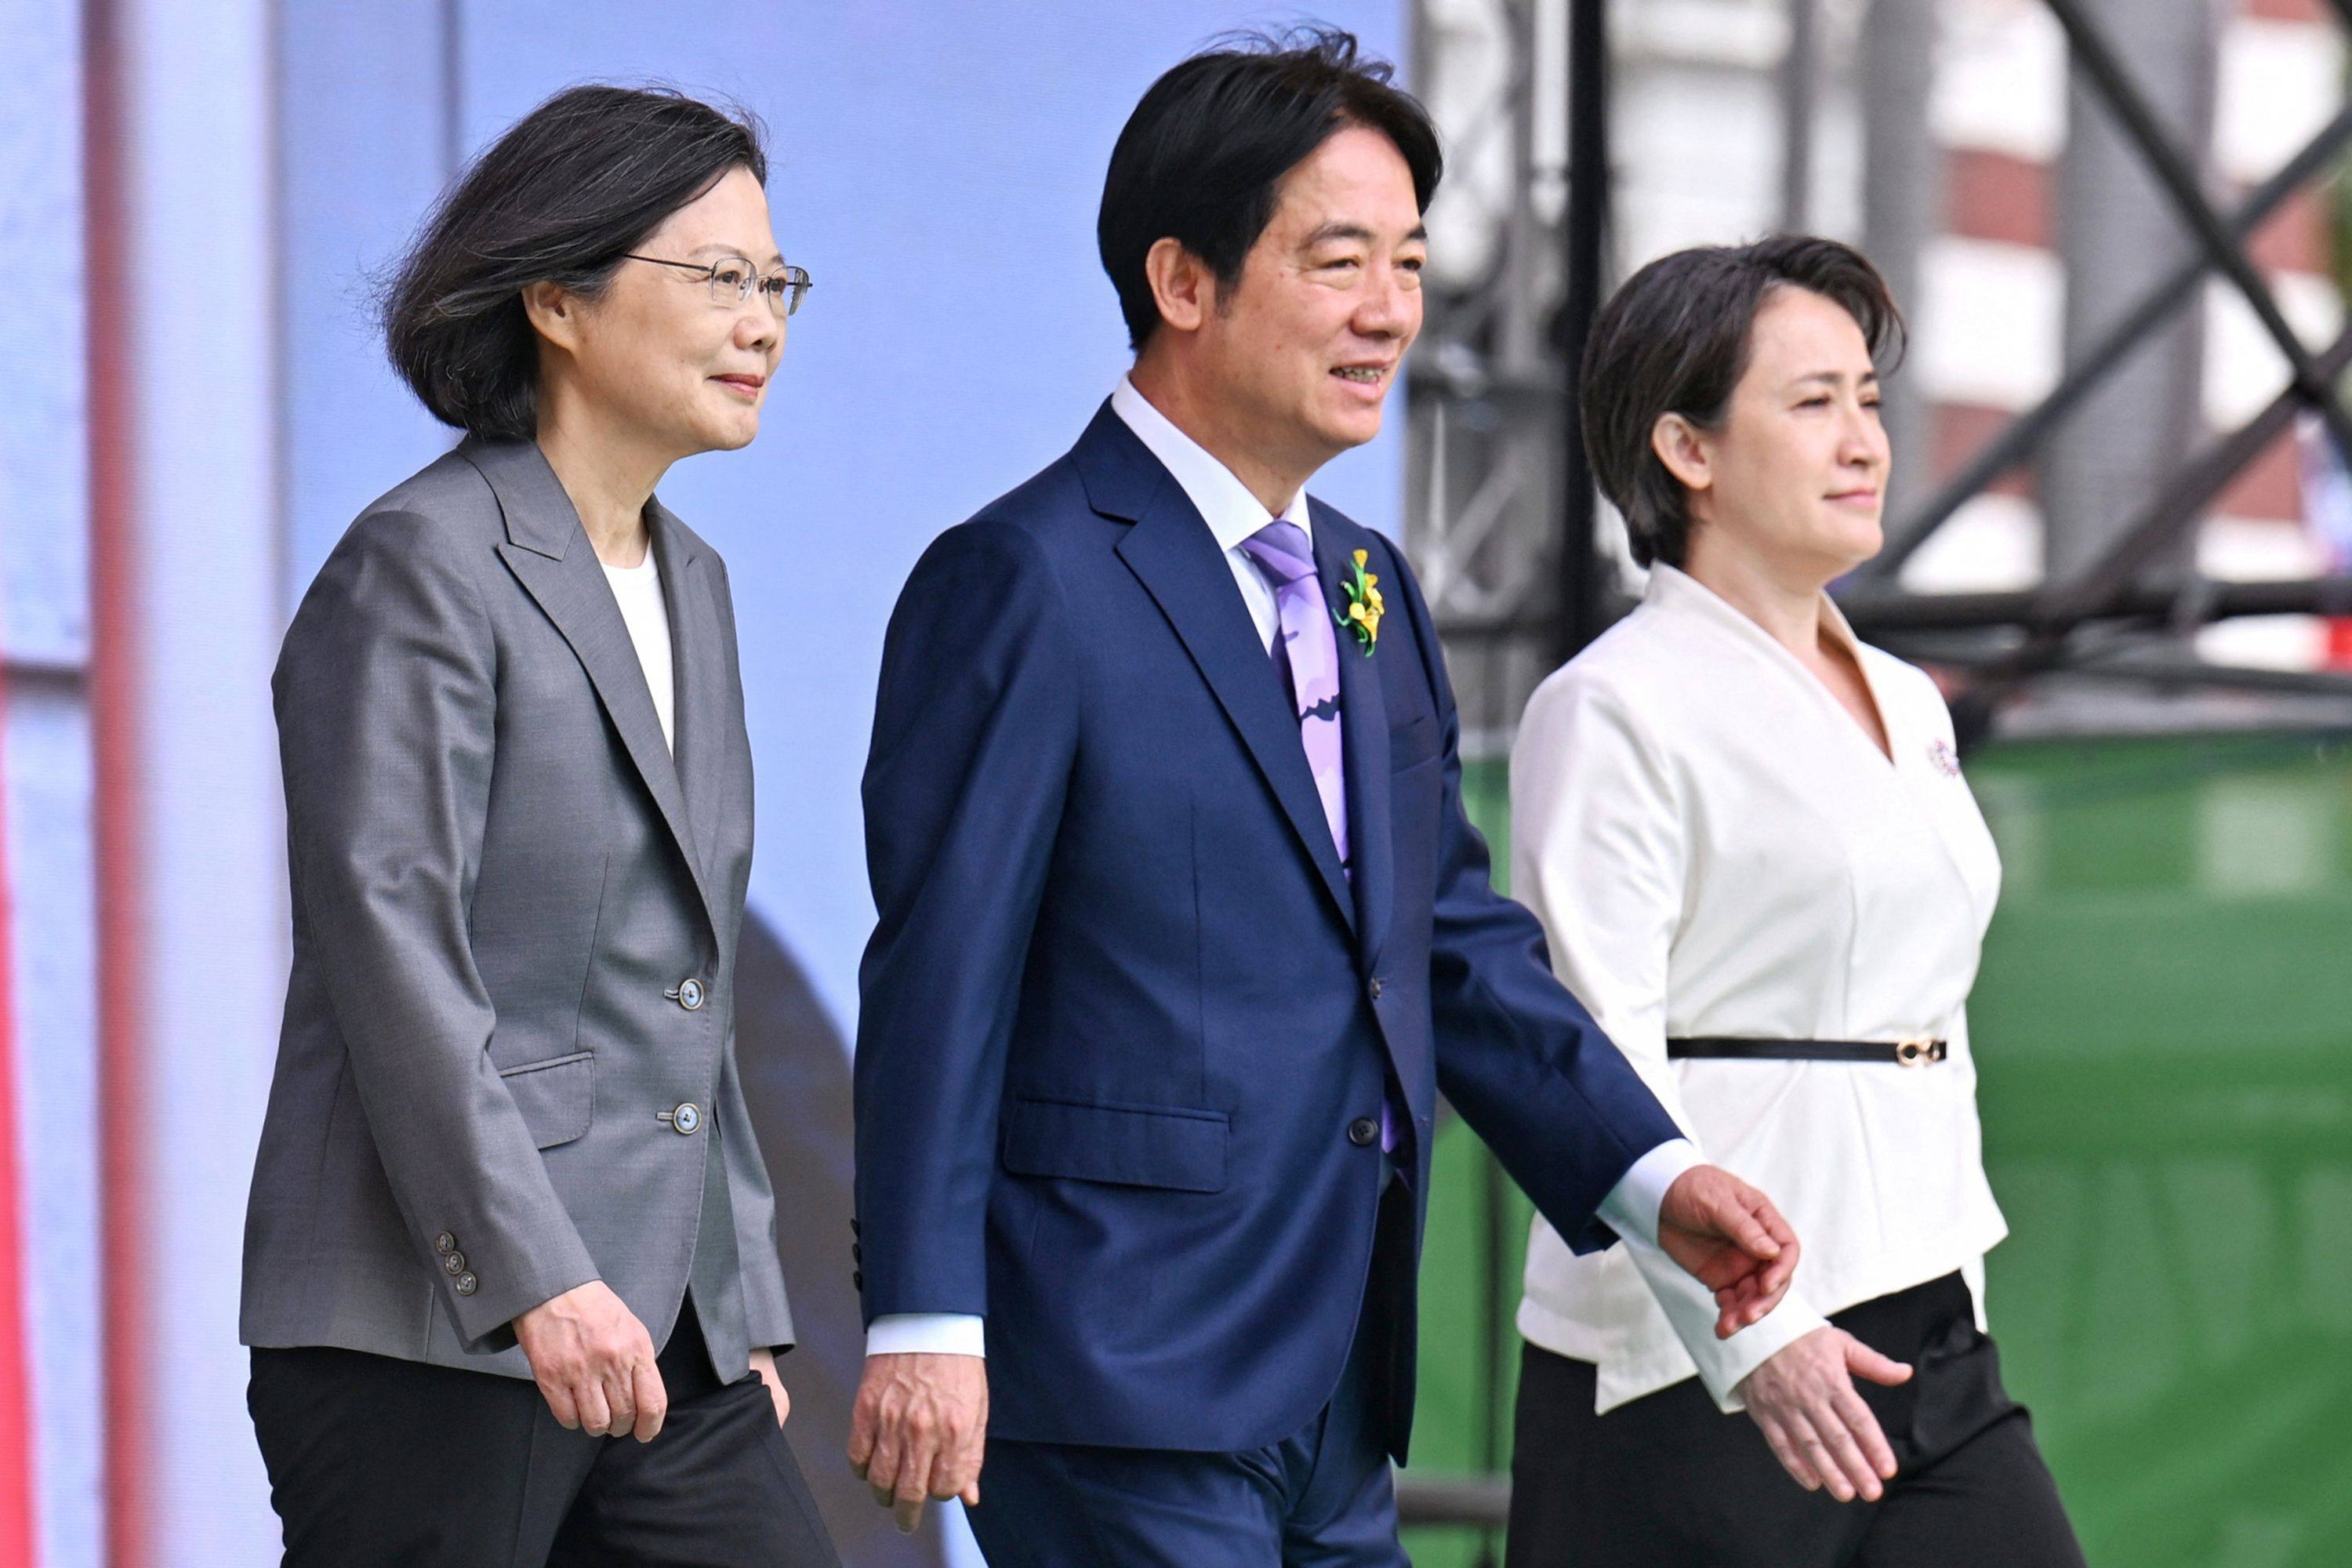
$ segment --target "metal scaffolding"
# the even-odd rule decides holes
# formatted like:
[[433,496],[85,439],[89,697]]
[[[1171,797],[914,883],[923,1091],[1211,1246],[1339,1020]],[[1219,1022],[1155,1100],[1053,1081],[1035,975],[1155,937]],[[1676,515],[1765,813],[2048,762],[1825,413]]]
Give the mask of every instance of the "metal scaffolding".
[[[2001,705],[2051,675],[2352,700],[2352,678],[2216,666],[2189,652],[2189,633],[2231,614],[2341,613],[2352,599],[2352,576],[2254,586],[2216,584],[2189,570],[2156,571],[2179,561],[2217,495],[2305,415],[2318,418],[2338,451],[2352,449],[2352,423],[2337,387],[2352,363],[2352,329],[2316,350],[2296,334],[2248,250],[2250,237],[2290,199],[2336,172],[2352,138],[2349,102],[2301,150],[2226,213],[2206,194],[2200,149],[2181,147],[2085,0],[2040,0],[2064,32],[2079,90],[2109,116],[2195,249],[2093,339],[2074,348],[2060,381],[1929,495],[1889,520],[1886,549],[1839,589],[1840,602],[1864,635],[1961,673],[1968,685],[1955,710],[1969,741],[1984,737]],[[1615,520],[1599,507],[1584,464],[1569,384],[1591,319],[1612,279],[1607,0],[1422,0],[1418,36],[1425,63],[1474,17],[1500,31],[1508,67],[1441,110],[1459,163],[1503,146],[1509,177],[1476,191],[1479,267],[1433,288],[1423,347],[1411,375],[1408,543],[1448,642],[1474,749],[1498,750],[1537,679],[1628,608]],[[2188,453],[2084,563],[2018,594],[1920,595],[1900,585],[1900,569],[1965,506],[2011,473],[2050,458],[2064,426],[2143,347],[2199,307],[2204,282],[2218,274],[2242,299],[2291,369],[2286,384],[2256,416]],[[1793,0],[1791,43],[1811,47],[1811,0]],[[1791,153],[1810,156],[1804,117],[1787,115]],[[1786,170],[1781,201],[1804,198],[1805,174]],[[2352,30],[2352,0],[2329,0],[2343,26]],[[1783,70],[1790,85],[1817,79],[1810,65]]]

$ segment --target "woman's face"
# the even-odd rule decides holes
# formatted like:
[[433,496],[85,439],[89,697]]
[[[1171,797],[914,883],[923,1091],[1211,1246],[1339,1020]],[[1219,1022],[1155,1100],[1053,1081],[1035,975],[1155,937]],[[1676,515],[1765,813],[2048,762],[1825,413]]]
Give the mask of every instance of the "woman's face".
[[1661,458],[1690,493],[1691,551],[1732,549],[1756,556],[1778,576],[1831,580],[1874,555],[1882,546],[1881,512],[1891,452],[1879,416],[1880,390],[1867,343],[1855,320],[1840,304],[1809,290],[1783,284],[1767,294],[1751,328],[1748,362],[1717,429],[1700,429],[1674,415],[1662,419],[1653,439]]
[[570,358],[566,368],[572,390],[612,420],[643,433],[647,444],[673,458],[706,450],[740,448],[756,437],[766,384],[781,359],[786,324],[759,288],[739,303],[729,289],[712,289],[705,268],[730,260],[766,279],[782,268],[763,190],[751,172],[738,166],[633,247],[635,255],[692,264],[692,269],[633,259],[621,262],[604,293],[593,300],[567,300],[573,321],[548,335]]

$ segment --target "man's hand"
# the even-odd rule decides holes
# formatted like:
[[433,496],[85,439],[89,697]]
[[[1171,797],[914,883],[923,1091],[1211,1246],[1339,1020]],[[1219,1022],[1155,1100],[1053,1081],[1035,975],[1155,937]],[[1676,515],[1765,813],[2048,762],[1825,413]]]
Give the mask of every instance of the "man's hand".
[[1684,1173],[1669,1188],[1660,1207],[1659,1247],[1681,1268],[1714,1291],[1719,1312],[1716,1333],[1722,1340],[1763,1319],[1784,1298],[1801,1253],[1796,1237],[1767,1196],[1721,1168],[1699,1164]]
[[926,1499],[961,1498],[969,1505],[977,1504],[989,1408],[984,1358],[963,1354],[904,1353],[868,1355],[854,1409],[847,1453],[852,1468],[872,1490],[877,1503],[893,1508],[898,1530],[910,1534],[919,1525]]
[[568,1429],[583,1428],[600,1437],[633,1433],[641,1443],[651,1441],[665,1424],[667,1396],[656,1363],[656,1352],[644,1325],[603,1281],[591,1281],[533,1307],[513,1320],[513,1326],[539,1387],[558,1422]]
[[780,1427],[787,1422],[790,1412],[790,1398],[778,1372],[773,1351],[763,1346],[751,1352],[751,1366],[759,1374],[770,1392]]
[[1877,1500],[1898,1468],[1877,1421],[1853,1386],[1853,1373],[1889,1386],[1909,1380],[1913,1368],[1887,1358],[1841,1330],[1826,1326],[1798,1338],[1757,1367],[1738,1386],[1748,1411],[1787,1472],[1809,1491],[1825,1486],[1838,1500]]

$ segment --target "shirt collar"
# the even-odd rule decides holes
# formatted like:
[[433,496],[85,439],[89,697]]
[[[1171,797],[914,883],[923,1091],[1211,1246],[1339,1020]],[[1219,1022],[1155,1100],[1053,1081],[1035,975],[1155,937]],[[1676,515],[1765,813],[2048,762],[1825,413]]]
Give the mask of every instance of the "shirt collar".
[[[1659,561],[1649,567],[1649,578],[1643,600],[1664,610],[1686,610],[1716,623],[1743,638],[1787,656],[1787,650],[1757,623],[1687,573]],[[1822,626],[1833,641],[1839,641],[1860,664],[1862,645],[1833,599],[1825,593],[1822,596]]]
[[[1123,375],[1109,398],[1112,409],[1171,474],[1210,529],[1221,550],[1232,551],[1275,519],[1233,472],[1173,423],[1134,387],[1130,378]],[[1300,528],[1313,542],[1306,493],[1303,486],[1279,515]]]

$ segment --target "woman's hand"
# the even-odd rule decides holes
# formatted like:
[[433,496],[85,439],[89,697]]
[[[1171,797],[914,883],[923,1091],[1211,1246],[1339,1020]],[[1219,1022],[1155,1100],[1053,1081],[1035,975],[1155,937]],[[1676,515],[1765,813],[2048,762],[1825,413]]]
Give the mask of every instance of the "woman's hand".
[[764,1347],[751,1351],[751,1365],[759,1374],[770,1392],[780,1427],[788,1420],[791,1404],[789,1395],[780,1378],[772,1350]]
[[1757,1367],[1738,1387],[1748,1411],[1788,1473],[1809,1491],[1826,1487],[1839,1501],[1879,1500],[1898,1468],[1880,1426],[1852,1384],[1854,1373],[1890,1386],[1909,1380],[1913,1368],[1885,1357],[1836,1327],[1824,1326],[1794,1341]]

